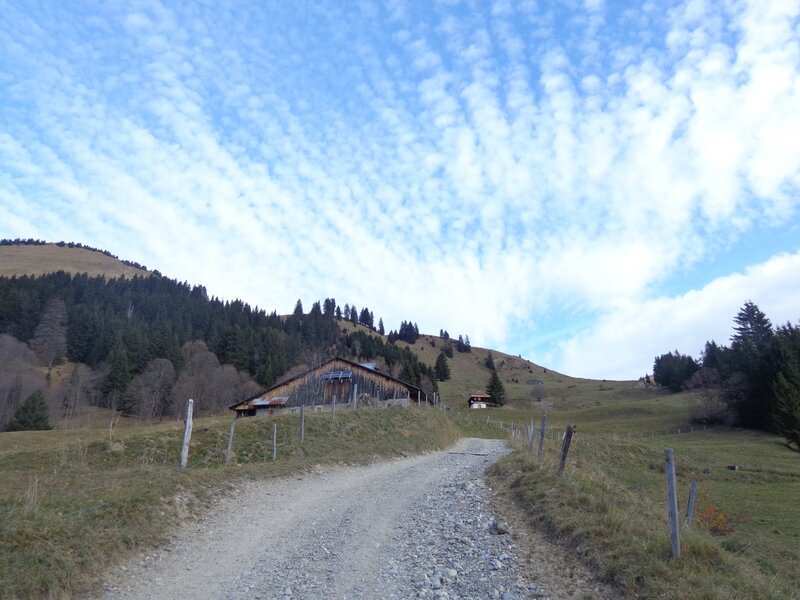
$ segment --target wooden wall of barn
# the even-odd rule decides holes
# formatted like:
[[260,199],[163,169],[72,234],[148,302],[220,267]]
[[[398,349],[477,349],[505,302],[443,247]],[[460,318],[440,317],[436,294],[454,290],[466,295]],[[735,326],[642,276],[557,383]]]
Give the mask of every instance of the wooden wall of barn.
[[[269,397],[288,397],[288,405],[331,403],[335,395],[337,403],[352,401],[353,385],[358,384],[358,395],[366,394],[381,401],[397,398],[407,398],[411,395],[407,386],[376,371],[341,360],[334,360],[300,377],[288,381],[270,390]],[[325,382],[320,379],[321,375],[331,371],[350,371],[353,378],[346,380]]]

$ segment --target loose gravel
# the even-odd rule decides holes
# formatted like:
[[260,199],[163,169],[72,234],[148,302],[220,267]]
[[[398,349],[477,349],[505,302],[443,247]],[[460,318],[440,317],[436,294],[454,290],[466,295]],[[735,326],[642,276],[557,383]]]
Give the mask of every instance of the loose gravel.
[[514,599],[550,597],[546,588],[531,580],[515,542],[504,523],[497,521],[489,506],[491,495],[483,475],[485,468],[508,452],[504,442],[496,440],[466,439],[447,451],[356,467],[340,467],[287,478],[249,483],[235,498],[226,499],[205,518],[185,527],[170,545],[115,569],[105,580],[101,599],[176,598],[253,599],[388,599],[427,598],[455,599],[488,598]]

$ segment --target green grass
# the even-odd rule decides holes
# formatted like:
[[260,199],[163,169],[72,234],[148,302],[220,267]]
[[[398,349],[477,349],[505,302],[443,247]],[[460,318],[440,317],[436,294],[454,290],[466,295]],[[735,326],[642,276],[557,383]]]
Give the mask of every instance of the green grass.
[[[593,404],[580,397],[550,404],[547,419],[551,433],[546,440],[545,458],[541,464],[527,454],[522,439],[517,442],[518,449],[491,469],[495,483],[524,507],[534,525],[544,529],[631,598],[800,598],[800,522],[797,511],[797,499],[800,495],[800,455],[788,449],[776,435],[726,428],[690,430],[688,394],[665,395],[642,391],[638,396],[612,395]],[[676,457],[681,513],[685,508],[690,480],[699,481],[698,517],[690,528],[682,530],[683,557],[673,560],[667,535],[663,449],[673,447]],[[486,417],[521,427],[539,419],[539,410],[496,409],[487,411],[462,411],[456,422],[485,423]],[[564,476],[555,477],[555,462],[561,448],[560,433],[568,422],[578,426]]]
[[[3,480],[0,499],[0,598],[57,597],[74,595],[86,590],[108,565],[137,550],[160,543],[175,524],[206,508],[218,494],[235,493],[237,479],[280,476],[326,464],[369,462],[375,458],[422,452],[444,447],[457,439],[460,431],[437,410],[415,409],[340,411],[332,424],[329,414],[306,414],[305,443],[300,445],[297,415],[245,419],[237,422],[232,467],[224,468],[230,418],[224,417],[195,420],[188,470],[182,474],[177,470],[182,434],[181,423],[171,423],[117,430],[111,439],[107,430],[89,430],[9,433],[0,435],[0,470]],[[278,461],[271,462],[272,424],[278,425]]]

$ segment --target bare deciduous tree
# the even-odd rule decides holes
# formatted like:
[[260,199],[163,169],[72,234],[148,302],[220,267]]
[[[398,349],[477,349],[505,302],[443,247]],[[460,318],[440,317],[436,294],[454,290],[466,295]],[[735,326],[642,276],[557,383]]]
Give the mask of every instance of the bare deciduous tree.
[[52,298],[46,305],[39,323],[30,342],[30,346],[44,366],[51,367],[66,356],[67,348],[67,313],[64,301],[60,298]]
[[175,381],[175,370],[171,361],[164,358],[157,358],[150,361],[143,372],[133,379],[126,392],[130,397],[137,414],[142,418],[148,419],[168,413],[171,400],[170,392]]
[[37,390],[47,390],[47,382],[44,376],[37,367],[38,359],[26,344],[9,335],[0,334],[0,430],[12,418],[21,401]]

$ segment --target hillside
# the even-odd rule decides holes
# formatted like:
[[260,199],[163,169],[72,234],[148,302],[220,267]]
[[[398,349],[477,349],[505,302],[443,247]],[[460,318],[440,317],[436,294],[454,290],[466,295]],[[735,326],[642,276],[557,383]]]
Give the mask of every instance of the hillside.
[[[43,367],[61,367],[47,371],[53,409],[65,394],[69,377],[79,365],[89,366],[82,379],[94,382],[81,395],[80,405],[116,406],[125,412],[147,418],[174,413],[186,393],[209,398],[201,403],[201,411],[217,412],[238,399],[326,357],[334,354],[355,360],[376,362],[383,371],[433,392],[433,368],[441,351],[456,344],[437,336],[421,335],[412,345],[402,340],[403,332],[384,335],[358,321],[354,307],[343,306],[350,318],[337,318],[341,308],[330,298],[304,311],[299,304],[294,313],[283,317],[253,308],[241,301],[225,302],[209,297],[202,286],[192,287],[160,276],[156,270],[147,278],[119,279],[117,274],[143,275],[139,264],[117,259],[103,251],[30,241],[18,246],[5,243],[0,248],[5,275],[38,275],[35,280],[15,281],[0,278],[0,332],[26,345],[18,349],[6,339],[0,352],[28,356],[27,362]],[[540,407],[599,390],[613,393],[632,389],[633,383],[610,384],[574,379],[523,359],[494,351],[496,368],[506,388],[508,405]],[[488,349],[473,348],[471,352],[449,352],[450,379],[439,383],[440,398],[453,406],[462,406],[473,391],[485,389],[491,371],[485,365]],[[155,401],[145,400],[151,383],[166,372],[168,382]],[[31,381],[42,376],[25,377],[16,405],[36,386]],[[11,373],[0,386],[11,389]],[[91,274],[69,275],[92,266]],[[8,409],[1,418],[10,418]]]
[[8,277],[25,275],[36,276],[62,271],[73,274],[85,273],[91,276],[104,276],[108,278],[120,277],[149,276],[151,272],[128,265],[118,259],[92,249],[46,244],[42,245],[0,245],[0,277]]

